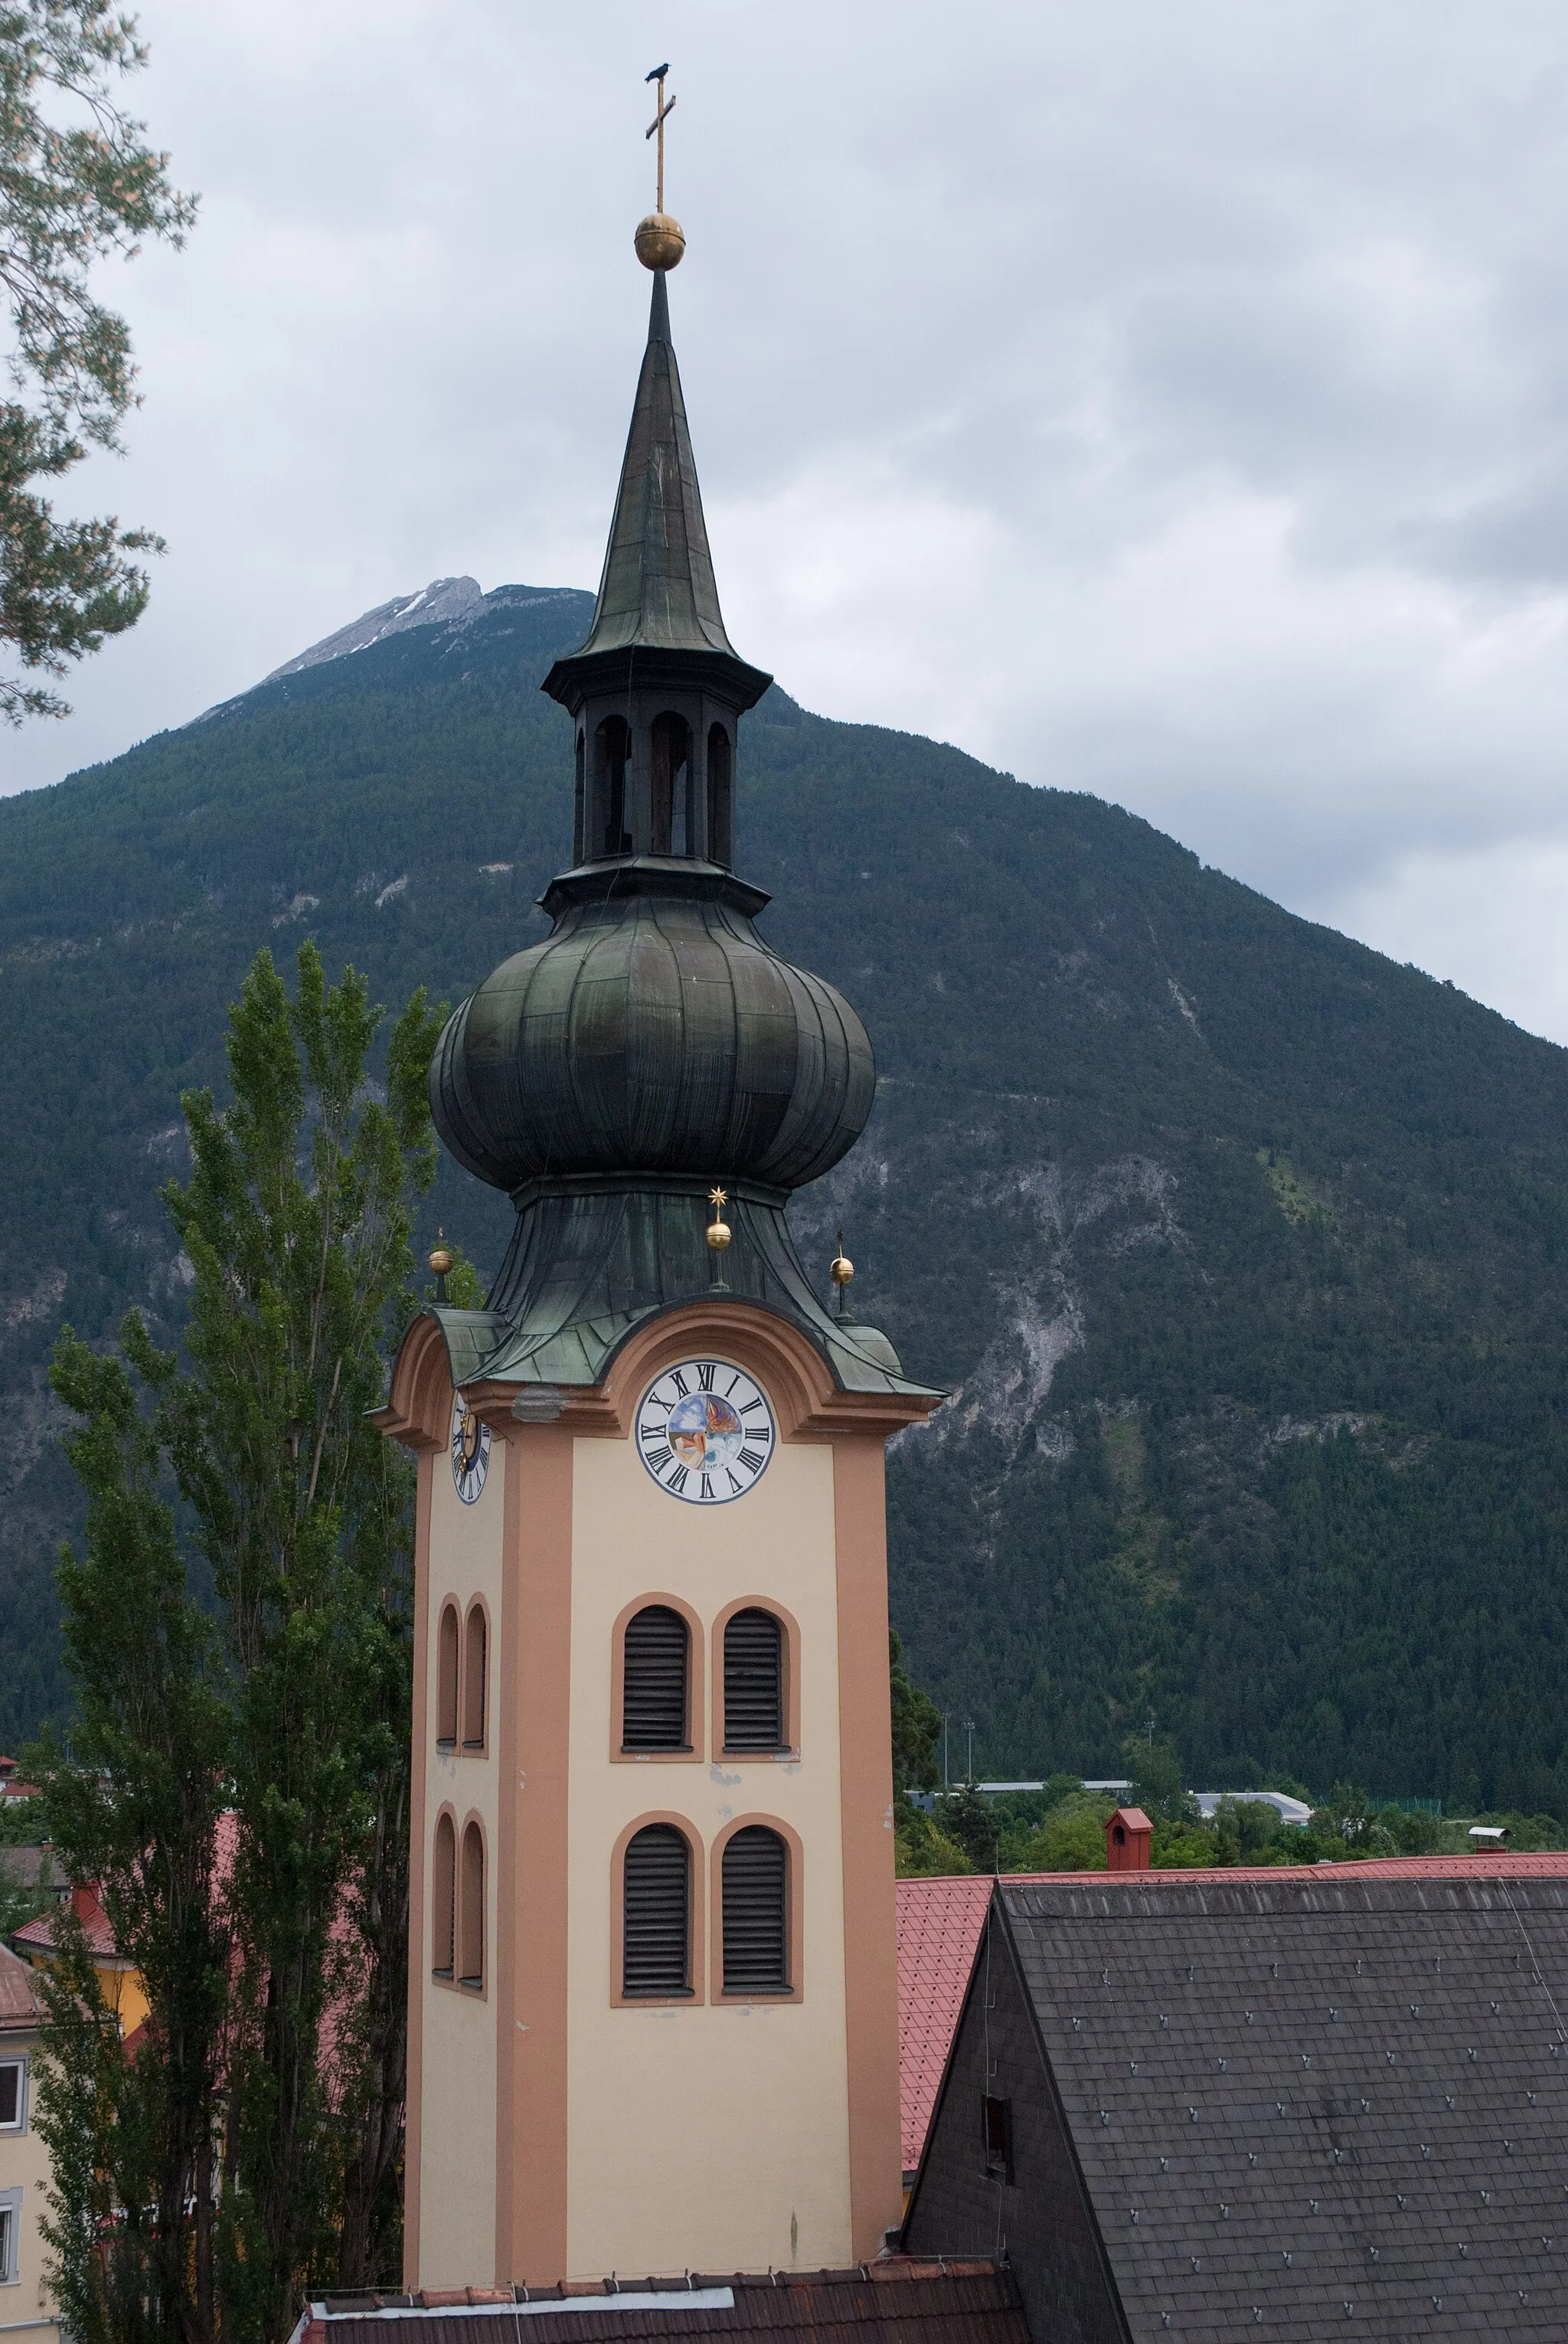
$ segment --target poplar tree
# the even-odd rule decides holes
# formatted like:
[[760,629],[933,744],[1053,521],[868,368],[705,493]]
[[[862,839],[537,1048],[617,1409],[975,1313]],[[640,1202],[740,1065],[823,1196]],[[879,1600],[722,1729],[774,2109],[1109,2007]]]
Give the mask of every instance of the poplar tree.
[[[292,1002],[268,953],[258,955],[229,1015],[230,1103],[186,1095],[192,1174],[163,1193],[192,1276],[182,1362],[157,1353],[134,1313],[122,1331],[123,1359],[101,1361],[68,1335],[55,1357],[55,1387],[83,1421],[71,1447],[90,1494],[86,1558],[63,1566],[70,1658],[85,1720],[75,1767],[47,1760],[49,1814],[72,1871],[100,1865],[111,1919],[130,1950],[152,1929],[151,1884],[184,1846],[213,1844],[222,1806],[231,1854],[190,1883],[193,1939],[218,1929],[218,2011],[199,2044],[209,2128],[222,2158],[198,2187],[184,2259],[156,2215],[145,2242],[95,2225],[110,2199],[127,2207],[129,2135],[141,2141],[142,2205],[173,2204],[198,2170],[177,2158],[159,2086],[95,2019],[89,1964],[68,1945],[60,1977],[63,2027],[45,2095],[60,2143],[53,2239],[82,2344],[139,2344],[143,2335],[268,2340],[288,2332],[302,2288],[385,2277],[396,2249],[407,1963],[412,1491],[410,1463],[367,1420],[382,1393],[387,1351],[413,1308],[410,1224],[436,1167],[424,1077],[441,1017],[417,993],[390,1034],[381,1084],[370,1073],[381,1015],[354,970],[329,989],[316,946],[304,945]],[[157,1597],[138,1636],[117,1644],[110,1614],[124,1551]],[[148,1973],[160,2042],[194,1977]],[[168,2290],[142,2328],[131,2298],[163,2257]],[[216,1596],[210,1622],[190,1593],[198,1558]],[[163,1786],[161,1805],[134,1793],[144,1775]]]
[[[94,446],[119,450],[121,423],[137,397],[126,321],[96,296],[94,270],[109,256],[133,257],[148,236],[179,246],[195,217],[195,200],[172,187],[166,156],[146,144],[145,128],[115,101],[116,86],[147,62],[134,20],[101,0],[0,0],[0,294],[9,312],[11,398],[0,400],[0,642],[9,645],[23,669],[55,674],[136,621],[147,602],[148,578],[133,556],[162,550],[162,541],[143,529],[122,530],[117,517],[60,520],[39,488],[76,467]],[[68,705],[49,688],[0,676],[0,715],[15,724],[29,714],[66,715]]]

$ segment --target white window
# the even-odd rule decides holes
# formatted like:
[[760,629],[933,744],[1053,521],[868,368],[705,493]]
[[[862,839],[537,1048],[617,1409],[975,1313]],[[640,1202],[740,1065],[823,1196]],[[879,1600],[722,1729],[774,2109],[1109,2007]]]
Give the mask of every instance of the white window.
[[17,2059],[0,2059],[0,2131],[20,2131],[25,2127],[25,2099],[26,2061]]
[[23,2192],[17,2188],[0,2193],[0,2285],[15,2284],[19,2278],[17,2258],[18,2238]]

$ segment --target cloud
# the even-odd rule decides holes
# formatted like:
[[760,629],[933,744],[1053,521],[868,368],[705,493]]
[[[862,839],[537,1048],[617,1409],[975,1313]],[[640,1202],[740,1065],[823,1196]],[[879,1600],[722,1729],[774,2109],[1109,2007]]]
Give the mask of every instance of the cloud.
[[1568,18],[1542,0],[1283,4],[1128,0],[1112,11],[1000,0],[957,18],[930,0],[749,12],[673,0],[657,34],[629,0],[562,16],[506,0],[146,1],[154,62],[136,99],[205,209],[186,254],[146,253],[116,284],[133,320],[146,395],[126,463],[96,465],[81,500],[161,527],[172,544],[146,620],[71,680],[79,715],[3,747],[6,785],[38,783],[236,692],[363,610],[443,574],[587,584],[597,576],[647,299],[628,236],[649,198],[646,66],[672,58],[669,197],[690,238],[672,303],[727,613],[738,643],[813,706],[950,738],[1034,781],[1089,787],[1127,803],[1275,896],[1476,986],[1524,1022],[1567,1036],[1568,962],[1544,872],[1568,849]]

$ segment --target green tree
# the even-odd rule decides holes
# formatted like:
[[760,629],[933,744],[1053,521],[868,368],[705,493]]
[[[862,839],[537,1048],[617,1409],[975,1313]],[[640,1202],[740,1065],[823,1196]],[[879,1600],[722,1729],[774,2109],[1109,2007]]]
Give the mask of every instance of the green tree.
[[50,1743],[31,1754],[61,1862],[74,1879],[98,1881],[118,1949],[143,1976],[151,2006],[144,2043],[128,2050],[103,2001],[80,1926],[62,1931],[57,1965],[40,1974],[52,2023],[39,2085],[39,2127],[51,2151],[55,2184],[45,2228],[65,2325],[80,2344],[205,2344],[214,2332],[214,2142],[219,2127],[228,1953],[215,1878],[216,1833],[229,1737],[214,1627],[190,1593],[168,1495],[161,1418],[174,1379],[174,1361],[154,1349],[134,1313],[122,1327],[124,1359],[99,1358],[66,1329],[57,1346],[51,1380],[77,1421],[65,1450],[88,1498],[85,1552],[63,1555],[58,1573],[67,1654],[78,1697],[72,1763]]
[[[94,268],[111,254],[132,258],[148,235],[179,246],[195,216],[195,201],[170,186],[166,157],[145,144],[144,128],[114,101],[116,81],[146,63],[135,22],[104,0],[8,0],[0,8],[0,282],[11,318],[11,399],[0,401],[0,636],[25,669],[55,674],[136,621],[148,600],[147,575],[130,557],[161,550],[161,541],[141,530],[123,530],[116,518],[62,520],[34,484],[60,479],[95,446],[117,450],[122,420],[137,398],[127,325],[94,292]],[[29,714],[65,715],[68,706],[51,689],[0,677],[0,713],[15,724]]]
[[[55,2249],[84,2338],[271,2339],[286,2331],[301,2287],[383,2278],[396,2256],[407,1957],[412,1472],[370,1422],[388,1343],[412,1310],[410,1217],[435,1171],[424,1076],[439,1021],[417,994],[391,1033],[382,1085],[369,1078],[381,1015],[354,970],[328,989],[315,945],[305,945],[292,1003],[268,954],[258,955],[229,1015],[230,1105],[194,1092],[184,1102],[194,1168],[163,1193],[193,1273],[186,1368],[156,1352],[134,1315],[123,1329],[124,1360],[101,1361],[69,1338],[55,1360],[55,1387],[84,1422],[71,1450],[90,1494],[87,1561],[62,1566],[71,1657],[86,1728],[73,1765],[46,1753],[48,1810],[76,1876],[102,1876],[116,1933],[146,1975],[159,2027],[211,2011],[206,1959],[217,1943],[221,2122],[214,2123],[211,2029],[198,2138],[223,2140],[222,2172],[205,2176],[176,2159],[171,2128],[142,2118],[140,2061],[116,2060],[71,1949],[60,1973],[61,2006],[75,1995],[50,2085],[60,2142]],[[190,1975],[139,1960],[160,1948],[143,1883],[166,1861],[197,1867],[181,1879]],[[196,1606],[165,1483],[171,1478],[216,1597],[214,1623]],[[213,1836],[219,1802],[232,1810],[232,1862],[215,1880]],[[106,2205],[147,2206],[150,2230],[100,2226]],[[135,1610],[136,1632],[116,1639],[116,1605]],[[176,2249],[179,2218],[199,2230]]]
[[895,1793],[935,1790],[939,1778],[937,1753],[941,1733],[941,1714],[930,1696],[913,1683],[903,1663],[901,1641],[896,1631],[890,1631],[890,1646],[893,1779]]

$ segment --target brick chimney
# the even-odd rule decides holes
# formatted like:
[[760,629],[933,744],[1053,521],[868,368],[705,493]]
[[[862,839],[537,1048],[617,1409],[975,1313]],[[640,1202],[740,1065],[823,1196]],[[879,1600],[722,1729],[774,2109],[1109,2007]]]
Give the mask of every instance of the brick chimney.
[[1144,1871],[1150,1869],[1152,1824],[1141,1809],[1121,1807],[1110,1817],[1106,1825],[1108,1869],[1112,1872]]

